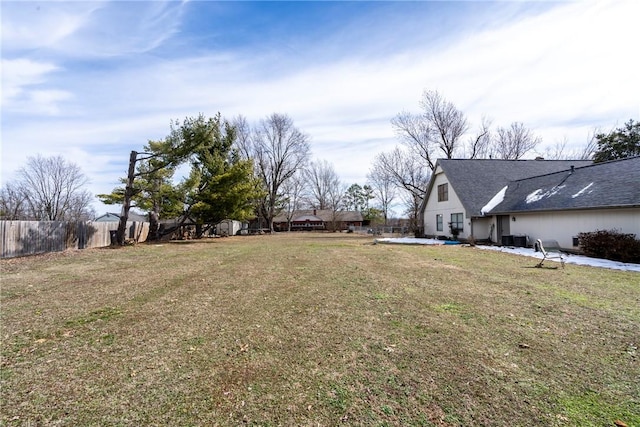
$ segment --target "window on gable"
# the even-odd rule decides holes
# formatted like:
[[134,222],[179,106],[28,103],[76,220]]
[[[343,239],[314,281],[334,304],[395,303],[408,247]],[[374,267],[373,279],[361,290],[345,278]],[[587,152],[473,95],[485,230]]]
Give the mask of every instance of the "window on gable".
[[438,185],[438,202],[447,201],[448,201],[448,182],[444,184]]
[[450,226],[452,230],[455,229],[460,230],[458,231],[463,231],[463,213],[452,213],[451,215],[451,219]]
[[443,231],[443,215],[441,214],[437,214],[436,217],[436,230],[439,231]]

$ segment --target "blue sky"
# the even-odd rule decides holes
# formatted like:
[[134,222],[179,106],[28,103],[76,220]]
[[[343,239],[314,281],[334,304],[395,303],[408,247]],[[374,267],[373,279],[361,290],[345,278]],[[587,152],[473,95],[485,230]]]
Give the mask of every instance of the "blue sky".
[[[473,132],[485,115],[498,127],[517,121],[522,122],[543,139],[542,149],[566,139],[569,148],[583,146],[593,128],[608,130],[640,116],[640,81],[636,55],[639,30],[640,2],[623,0],[560,2],[537,1],[289,2],[141,1],[1,2],[2,69],[1,180],[5,184],[30,155],[60,155],[79,164],[90,179],[93,194],[110,192],[126,172],[129,151],[140,149],[150,139],[160,139],[168,134],[170,121],[202,113],[211,117],[218,112],[230,119],[242,113],[253,124],[272,113],[287,113],[311,139],[313,158],[330,161],[345,183],[363,183],[375,154],[392,149],[398,143],[389,120],[402,110],[417,112],[423,90],[437,90],[466,114]],[[99,213],[115,209],[95,203]]]

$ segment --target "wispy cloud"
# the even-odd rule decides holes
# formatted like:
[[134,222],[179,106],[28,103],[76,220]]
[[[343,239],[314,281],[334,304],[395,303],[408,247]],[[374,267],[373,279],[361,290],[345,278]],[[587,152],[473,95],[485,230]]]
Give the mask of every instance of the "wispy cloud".
[[22,54],[26,51],[36,51],[40,49],[57,49],[65,43],[67,39],[74,36],[87,22],[92,13],[101,8],[101,2],[94,2],[3,2],[2,35],[3,55],[14,55],[18,53]]
[[180,15],[183,4],[172,1],[136,2],[123,3],[117,2],[106,3],[100,8],[93,11],[83,26],[78,29],[71,40],[65,45],[65,54],[74,55],[80,53],[82,57],[121,57],[145,53],[156,49],[177,33],[180,23]]
[[57,102],[69,98],[70,94],[64,91],[52,89],[42,89],[42,84],[48,81],[48,75],[59,70],[59,67],[51,63],[34,61],[29,59],[2,59],[1,63],[2,69],[2,107],[4,112],[28,112],[38,114],[53,114],[58,111]]
[[3,2],[3,14],[7,17],[2,20],[3,55],[11,55],[28,50],[38,49],[35,55],[62,55],[66,57],[81,58],[124,56],[143,53],[155,49],[177,32],[180,24],[180,16],[184,3],[172,1],[158,1],[146,2],[142,1],[124,2],[93,1],[89,2]]

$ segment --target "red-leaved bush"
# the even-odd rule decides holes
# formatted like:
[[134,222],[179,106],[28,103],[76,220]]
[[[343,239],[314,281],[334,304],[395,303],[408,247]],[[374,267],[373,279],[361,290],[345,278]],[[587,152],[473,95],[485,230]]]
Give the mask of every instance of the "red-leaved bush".
[[640,240],[635,239],[635,234],[627,234],[621,233],[615,230],[599,230],[592,232],[579,233],[578,237],[580,246],[585,255],[589,256],[617,261],[633,263],[640,263]]

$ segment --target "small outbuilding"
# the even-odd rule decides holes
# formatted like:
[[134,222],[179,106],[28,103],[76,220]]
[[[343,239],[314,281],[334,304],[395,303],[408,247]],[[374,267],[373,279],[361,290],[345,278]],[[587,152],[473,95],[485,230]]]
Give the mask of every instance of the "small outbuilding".
[[229,219],[225,219],[217,224],[215,227],[215,234],[221,236],[231,236],[239,234],[242,229],[243,225],[241,221]]

